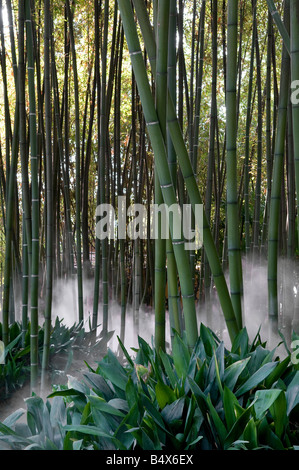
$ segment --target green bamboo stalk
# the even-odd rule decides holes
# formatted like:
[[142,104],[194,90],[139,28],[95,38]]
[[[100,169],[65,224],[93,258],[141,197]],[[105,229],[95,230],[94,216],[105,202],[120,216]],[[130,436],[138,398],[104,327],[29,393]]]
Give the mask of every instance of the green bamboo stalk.
[[18,85],[18,68],[16,54],[15,42],[14,31],[14,25],[11,0],[6,0],[6,6],[8,19],[9,27],[10,42],[11,52],[11,56],[13,71],[15,86],[16,89]]
[[[136,107],[137,92],[134,74],[132,71],[132,98],[131,102],[132,130],[131,153],[132,163],[132,170],[133,194],[134,204],[139,204],[138,195],[138,186],[139,184],[137,176],[140,170],[139,168],[137,154],[137,106]],[[133,255],[132,278],[132,287],[133,321],[134,329],[137,335],[139,334],[139,317],[140,295],[140,261],[139,240],[138,237],[133,242]]]
[[70,42],[72,53],[74,87],[75,109],[75,118],[76,162],[76,244],[77,276],[78,298],[78,316],[79,322],[82,322],[84,317],[83,296],[82,262],[81,251],[82,253],[81,244],[81,174],[80,137],[80,119],[79,98],[78,77],[75,41],[73,27],[73,16],[70,7],[69,0],[66,0],[66,7],[69,25]]
[[199,60],[197,76],[196,91],[196,97],[194,117],[194,123],[193,150],[193,169],[195,174],[197,174],[197,168],[199,136],[199,128],[201,105],[203,74],[204,55],[205,49],[205,39],[204,41],[205,24],[206,0],[203,0],[201,9],[200,18],[199,31],[200,43]]
[[262,168],[262,131],[263,123],[262,110],[261,69],[261,65],[258,36],[256,16],[256,2],[253,3],[254,13],[254,28],[256,29],[255,38],[256,59],[257,87],[258,122],[257,129],[258,138],[257,145],[257,167],[256,174],[255,197],[254,217],[253,226],[253,249],[254,261],[259,253],[260,249],[260,222],[261,200],[261,190]]
[[[286,133],[287,113],[289,98],[289,84],[290,64],[289,55],[284,45],[281,68],[281,74],[280,95],[278,113],[277,133],[275,143],[275,151],[273,165],[273,171],[271,193],[269,223],[268,248],[268,312],[270,317],[277,321],[279,312],[278,299],[278,287],[277,283],[278,279],[277,269],[278,253],[279,222],[281,202],[281,194],[284,158]],[[285,15],[287,15],[288,2],[286,2],[285,9]]]
[[[207,169],[207,180],[205,200],[205,208],[207,219],[210,225],[211,219],[212,194],[213,186],[213,177],[215,162],[215,138],[216,132],[217,110],[217,59],[218,51],[217,44],[218,40],[217,35],[218,15],[217,2],[216,0],[212,0],[211,4],[212,14],[212,72],[211,95],[210,127],[209,134],[208,168]],[[209,298],[211,282],[211,277],[210,268],[207,257],[203,257],[205,261],[204,266],[204,275],[205,299],[208,300]]]
[[[96,98],[97,100],[97,138],[100,143],[101,130],[100,125],[101,116],[100,118],[101,102],[101,89],[100,70],[99,53],[100,55],[99,32],[100,27],[99,22],[99,5],[97,0],[94,0],[94,11],[95,33],[95,77],[97,92]],[[96,237],[95,244],[95,257],[94,280],[93,310],[93,314],[92,327],[94,331],[97,327],[98,315],[99,295],[100,273],[100,255],[101,243],[98,237]],[[98,187],[97,192],[97,205],[101,204],[100,203],[100,192]],[[99,161],[99,146],[97,151],[98,163]]]
[[[299,78],[299,8],[299,3],[293,0],[290,0],[290,19],[291,61],[291,87],[294,83],[297,85]],[[299,106],[296,100],[292,100],[292,105],[293,131],[294,158],[295,164],[295,174],[296,196],[296,201],[297,213],[298,215],[299,203],[299,135],[298,131],[299,119]],[[299,237],[299,233],[298,229],[299,225],[299,218],[297,214],[297,237]]]
[[2,336],[4,344],[7,345],[9,338],[9,312],[10,304],[11,284],[12,262],[12,252],[13,234],[14,230],[13,226],[14,222],[15,194],[15,183],[17,168],[18,151],[19,129],[19,113],[18,96],[19,92],[17,87],[16,94],[16,104],[14,122],[14,132],[12,144],[10,168],[6,202],[6,218],[5,241],[5,255],[4,278],[3,303],[2,311],[3,319],[3,323]]
[[230,291],[235,314],[239,328],[242,328],[242,306],[241,263],[238,210],[237,177],[237,155],[236,144],[237,132],[236,99],[237,56],[238,11],[238,4],[237,0],[228,0],[227,39],[227,69],[226,92],[226,112],[227,120],[226,131],[227,137],[226,144],[227,156],[226,154],[227,170],[227,208],[228,242],[229,270],[230,279]]
[[[123,195],[123,191],[121,179],[121,165],[120,142],[120,114],[122,74],[123,51],[124,35],[123,29],[121,26],[121,35],[119,49],[118,65],[115,80],[114,120],[114,149],[117,166],[117,187],[118,199]],[[122,343],[124,343],[125,335],[126,305],[126,284],[125,261],[125,248],[124,241],[121,237],[119,241],[120,273],[121,305],[121,314],[120,337]]]
[[8,182],[9,178],[10,158],[11,136],[11,122],[9,105],[8,94],[7,72],[6,57],[6,50],[4,30],[3,19],[3,13],[2,0],[0,2],[0,24],[1,46],[2,51],[1,56],[1,64],[3,87],[4,102],[5,124],[5,137],[6,159],[6,181]]
[[29,282],[29,274],[28,251],[28,246],[26,237],[27,237],[25,225],[24,223],[22,229],[23,240],[22,247],[23,245],[22,258],[22,323],[21,321],[22,327],[22,346],[25,347],[25,338],[28,328],[28,316]]
[[[70,42],[68,28],[68,22],[67,9],[65,4],[64,40],[64,52],[65,56],[64,71],[64,143],[64,161],[61,167],[65,168],[65,176],[64,193],[68,192],[70,187],[69,168],[70,155],[69,142],[69,129],[70,125],[69,118],[69,74]],[[67,244],[67,253],[65,257],[67,277],[69,276],[73,276],[74,272],[74,248],[72,227],[70,223],[67,227],[66,246]],[[65,201],[66,221],[71,220],[71,206]]]
[[273,0],[267,0],[268,7],[270,12],[282,38],[284,42],[284,44],[289,54],[291,54],[290,36],[286,29],[284,24],[283,23],[279,13],[276,8],[275,4]]
[[296,205],[295,200],[295,193],[294,160],[293,137],[292,109],[291,103],[289,101],[288,110],[288,154],[287,169],[288,199],[288,232],[287,257],[292,260],[294,260],[296,240],[295,239],[295,232],[296,218],[295,209]]
[[[156,28],[157,46],[156,86],[156,107],[158,119],[159,120],[164,142],[166,142],[166,111],[167,89],[168,40],[169,18],[169,0],[158,3],[157,22]],[[155,286],[154,290],[155,296],[155,342],[157,350],[165,350],[165,296],[166,274],[166,240],[162,239],[161,234],[163,221],[161,219],[159,213],[158,230],[158,237],[155,241]],[[159,178],[157,171],[155,169],[155,203],[159,205],[163,203],[162,189],[160,185]],[[155,166],[156,164],[156,154],[155,156]]]
[[31,259],[31,213],[29,187],[28,162],[27,153],[26,130],[25,92],[25,74],[24,51],[24,31],[25,17],[24,2],[19,0],[19,6],[18,10],[19,18],[18,51],[19,95],[19,100],[20,108],[19,112],[20,118],[20,127],[19,131],[20,147],[20,153],[22,173],[22,199],[23,209],[22,232],[22,319],[22,345],[25,346],[25,337],[28,326],[28,311],[29,289],[29,279]]
[[[101,84],[101,98],[100,121],[100,152],[98,169],[99,167],[99,179],[98,179],[100,186],[99,190],[100,192],[100,203],[102,204],[106,202],[106,184],[105,169],[106,167],[105,162],[107,126],[106,105],[106,80],[108,33],[109,7],[109,1],[105,0],[104,9],[104,19],[103,42],[101,54],[101,75],[102,79]],[[109,304],[108,281],[108,243],[107,238],[104,238],[101,243],[102,265],[102,280],[103,302],[103,325],[102,329],[104,333],[108,333],[108,310]]]
[[[31,279],[31,328],[30,332],[31,382],[32,391],[36,388],[38,375],[38,303],[39,281],[39,195],[38,172],[37,143],[36,118],[35,81],[34,53],[33,36],[33,24],[31,14],[30,1],[26,0],[25,5],[26,31],[28,66],[29,111],[30,141],[31,165],[31,184],[32,218],[32,256]],[[32,7],[34,10],[34,3]]]
[[46,239],[46,299],[45,312],[44,335],[42,366],[43,370],[48,369],[50,348],[51,320],[52,308],[53,262],[53,176],[52,159],[51,104],[50,66],[50,41],[51,37],[50,24],[50,0],[45,0],[44,5],[44,76],[45,98],[45,115],[46,137],[46,189],[46,230],[47,234]]
[[[63,184],[62,191],[63,189],[63,194],[65,210],[65,224],[66,252],[65,257],[68,261],[68,265],[66,269],[66,273],[68,276],[70,269],[72,272],[73,260],[73,254],[72,250],[73,244],[73,239],[71,219],[70,214],[71,210],[70,195],[70,190],[67,172],[66,160],[64,158],[62,128],[62,120],[60,116],[59,94],[57,74],[55,59],[55,53],[53,35],[52,31],[51,38],[51,52],[52,74],[53,97],[54,105],[55,127],[57,135],[57,143]],[[65,152],[68,145],[65,143]],[[62,105],[62,109],[67,105]]]
[[272,43],[273,39],[272,30],[273,30],[272,19],[270,12],[268,12],[268,25],[267,54],[267,63],[266,86],[266,148],[267,170],[267,185],[266,204],[264,214],[262,237],[262,246],[264,251],[268,233],[268,229],[269,209],[271,189],[272,169],[272,149],[271,126],[271,82],[272,84],[271,71]]
[[[168,299],[168,307],[170,319],[171,331],[171,338],[173,335],[173,328],[179,335],[181,333],[180,309],[177,275],[177,268],[171,238],[170,236],[166,241],[167,271]],[[167,76],[169,93],[172,97],[174,104],[176,101],[176,12],[176,0],[170,0],[169,9],[169,23],[168,46],[168,59]],[[176,191],[177,169],[177,159],[174,147],[170,135],[168,128],[167,131],[167,148],[168,162],[174,188]]]
[[28,258],[29,266],[30,271],[32,249],[31,247],[32,243],[31,224],[31,212],[30,201],[29,184],[28,161],[27,149],[26,128],[25,92],[25,73],[24,50],[24,27],[25,17],[24,2],[19,0],[19,7],[18,11],[19,15],[18,53],[19,92],[20,118],[20,131],[19,129],[20,147],[21,170],[22,178],[22,198],[24,211],[23,214],[23,223],[27,232],[26,237],[26,241],[29,259]]

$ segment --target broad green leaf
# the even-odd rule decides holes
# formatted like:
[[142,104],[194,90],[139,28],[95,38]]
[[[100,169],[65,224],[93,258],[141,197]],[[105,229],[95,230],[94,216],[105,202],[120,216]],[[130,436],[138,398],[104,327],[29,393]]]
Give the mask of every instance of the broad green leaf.
[[13,348],[18,342],[21,338],[22,334],[21,332],[18,336],[5,347],[5,357],[7,356],[8,352],[10,352]]
[[172,366],[169,356],[162,350],[160,352],[160,356],[163,363],[164,368],[170,383],[173,389],[176,387],[177,382],[177,378]]
[[173,390],[161,381],[158,381],[158,382],[155,387],[155,391],[157,400],[160,407],[162,409],[168,404],[172,403],[176,400],[176,396]]
[[77,390],[72,388],[67,388],[69,389],[55,391],[48,395],[47,398],[51,398],[61,396],[61,397],[74,396],[76,395],[84,397],[85,395],[85,394]]
[[204,325],[201,322],[200,329],[200,337],[203,343],[207,356],[212,357],[214,351],[217,347],[217,344],[209,328],[208,328]]
[[91,435],[108,438],[110,439],[114,437],[110,435],[109,434],[102,431],[98,428],[94,426],[86,425],[74,425],[70,424],[72,425],[67,425],[63,426],[63,429],[67,431],[79,432],[79,433]]
[[170,434],[168,430],[166,429],[162,418],[160,413],[159,412],[151,402],[147,396],[142,393],[141,394],[141,400],[145,410],[151,416],[155,422],[162,430],[168,434]]
[[194,395],[198,405],[200,409],[203,414],[206,412],[208,407],[207,402],[207,397],[202,391],[192,378],[188,377],[188,381],[191,389]]
[[257,430],[257,424],[254,420],[254,418],[251,418],[246,425],[244,430],[243,437],[245,441],[247,441],[246,447],[250,450],[256,449],[258,447]]
[[290,357],[286,357],[283,361],[279,362],[277,366],[270,375],[266,378],[265,383],[266,388],[271,388],[274,383],[280,378],[287,368],[289,364],[290,361]]
[[130,411],[129,410],[129,407],[127,401],[123,399],[119,398],[112,398],[108,403],[108,404],[117,409],[122,410],[126,412]]
[[71,388],[76,390],[82,393],[82,394],[86,394],[89,393],[89,389],[84,382],[83,382],[79,380],[75,377],[69,375],[68,378],[68,388]]
[[114,368],[112,364],[102,362],[102,363],[99,364],[99,369],[102,374],[106,379],[111,381],[112,384],[118,386],[121,390],[125,391],[126,386],[127,382],[127,378],[125,374]]
[[129,364],[133,367],[134,367],[134,363],[131,358],[127,350],[123,344],[119,336],[117,336],[118,341],[125,356]]
[[244,429],[246,426],[250,418],[253,402],[239,417],[236,421],[231,429],[225,439],[224,448],[227,449],[232,445],[232,443],[242,436]]
[[266,418],[264,418],[260,424],[258,430],[258,438],[260,443],[266,443],[268,449],[269,448],[275,450],[285,450],[285,449],[281,441],[278,436],[274,433],[268,423]]
[[187,347],[182,340],[177,334],[175,334],[173,342],[173,358],[175,369],[179,378],[185,378],[188,370],[190,359],[190,354]]
[[237,335],[234,340],[231,349],[232,354],[233,353],[237,353],[242,359],[248,352],[248,348],[249,342],[248,333],[246,328],[243,328]]
[[92,372],[88,371],[83,373],[84,376],[97,394],[103,395],[103,397],[107,400],[108,400],[113,397],[113,393],[112,391],[103,377],[99,374]]
[[207,402],[209,409],[216,431],[218,435],[221,446],[223,448],[226,436],[227,436],[227,431],[225,426],[216,410],[211,401],[210,396],[207,397]]
[[232,392],[237,382],[239,377],[245,368],[247,364],[250,360],[249,356],[248,358],[235,362],[225,369],[224,374],[223,382]]
[[9,428],[12,428],[20,417],[24,415],[25,411],[25,410],[21,408],[15,411],[6,418],[3,422],[3,424]]
[[100,397],[90,395],[87,397],[91,405],[91,407],[93,407],[102,412],[121,417],[124,418],[125,414],[116,408],[105,402],[105,400]]
[[87,424],[88,423],[88,419],[90,415],[90,402],[88,402],[84,408],[81,419],[80,424],[83,425]]
[[245,393],[249,391],[258,385],[274,370],[277,365],[277,362],[273,362],[269,363],[266,363],[251,376],[236,392],[236,396],[238,397]]
[[286,393],[287,405],[287,415],[289,415],[299,402],[299,372],[297,371],[294,376],[292,380],[288,386]]
[[131,377],[130,376],[126,385],[125,394],[126,392],[126,398],[130,409],[131,408],[138,402],[138,400],[137,391]]
[[191,428],[194,420],[194,416],[196,408],[196,400],[194,394],[192,394],[190,399],[188,399],[189,403],[187,414],[185,422],[184,433],[184,438],[186,439]]
[[170,404],[165,406],[161,413],[161,417],[162,416],[164,421],[170,425],[174,422],[182,419],[183,415],[184,406],[185,402],[185,398],[179,398],[179,399]]
[[79,439],[81,440],[77,440],[73,442],[73,450],[80,450],[83,442],[83,439]]
[[237,419],[235,408],[235,405],[239,403],[237,399],[233,393],[228,387],[224,386],[223,399],[223,403],[225,415],[225,419],[227,424],[228,429],[231,429]]
[[254,407],[257,419],[261,419],[265,413],[269,410],[270,407],[275,401],[282,392],[280,389],[272,389],[268,390],[260,390],[256,391],[255,396],[255,400]]
[[274,420],[275,432],[278,437],[281,438],[284,432],[286,426],[288,422],[287,411],[287,403],[285,394],[282,390],[281,392],[270,408],[270,412]]

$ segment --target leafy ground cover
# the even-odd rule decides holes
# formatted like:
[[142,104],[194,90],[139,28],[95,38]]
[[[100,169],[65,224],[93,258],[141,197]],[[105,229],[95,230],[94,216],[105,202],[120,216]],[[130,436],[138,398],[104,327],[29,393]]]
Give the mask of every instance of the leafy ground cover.
[[[60,370],[64,373],[68,372],[72,365],[74,360],[79,357],[82,360],[92,357],[100,357],[106,349],[109,340],[114,332],[109,332],[106,336],[95,337],[95,334],[85,330],[82,326],[82,322],[76,323],[70,328],[63,324],[63,320],[57,317],[51,332],[50,349],[50,370],[54,378]],[[30,322],[26,331],[22,333],[22,327],[20,323],[16,322],[9,327],[9,342],[4,351],[4,364],[0,364],[0,400],[4,400],[8,398],[17,390],[23,387],[30,377]],[[38,334],[39,356],[41,363],[42,357],[44,334],[44,327],[39,327]],[[2,339],[2,325],[0,322],[0,339]]]
[[[265,449],[270,450],[299,449],[299,370],[289,354],[282,361],[276,355],[276,349],[268,350],[258,335],[251,344],[246,329],[242,329],[229,351],[208,327],[201,325],[199,338],[193,350],[189,351],[185,339],[175,335],[171,354],[159,351],[139,337],[139,345],[131,356],[120,341],[122,359],[110,350],[98,363],[95,369],[87,364],[83,380],[69,376],[68,384],[54,386],[53,391],[45,401],[34,395],[26,400],[27,411],[20,409],[11,414],[0,426],[0,448],[59,450],[164,450],[168,451],[230,449],[244,450]],[[18,420],[26,413],[26,423]]]

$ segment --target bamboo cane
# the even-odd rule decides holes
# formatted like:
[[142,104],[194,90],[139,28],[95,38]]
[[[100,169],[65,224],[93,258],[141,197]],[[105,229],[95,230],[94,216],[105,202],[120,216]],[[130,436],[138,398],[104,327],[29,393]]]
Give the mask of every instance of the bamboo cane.
[[38,173],[37,141],[36,118],[35,80],[34,73],[35,69],[34,65],[33,44],[33,25],[29,0],[26,0],[25,7],[28,66],[28,77],[29,99],[30,112],[29,116],[30,132],[31,168],[31,182],[32,204],[32,258],[31,281],[31,322],[30,341],[31,363],[31,386],[32,390],[36,389],[38,376],[38,307],[39,285],[39,196]]
[[[287,112],[289,97],[289,84],[290,62],[288,52],[284,46],[281,69],[281,75],[280,96],[278,113],[277,134],[275,142],[275,152],[274,156],[270,206],[268,246],[268,308],[269,316],[277,321],[279,312],[278,299],[278,288],[277,284],[278,278],[277,270],[278,254],[278,244],[279,222],[281,199],[281,194],[284,158],[286,132]],[[285,13],[287,16],[287,3]]]

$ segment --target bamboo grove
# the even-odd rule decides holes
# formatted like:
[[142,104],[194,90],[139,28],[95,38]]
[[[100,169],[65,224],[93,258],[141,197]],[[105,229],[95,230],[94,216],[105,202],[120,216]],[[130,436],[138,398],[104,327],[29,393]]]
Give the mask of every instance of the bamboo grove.
[[[100,325],[103,335],[108,334],[110,306],[117,304],[120,316],[120,340],[125,339],[128,305],[132,310],[136,334],[142,333],[140,311],[143,306],[154,307],[155,339],[157,349],[166,347],[165,331],[169,313],[170,328],[185,336],[191,349],[197,340],[203,306],[217,300],[231,341],[244,326],[244,276],[249,277],[254,266],[267,265],[268,305],[261,305],[261,323],[268,316],[277,326],[283,298],[294,328],[298,323],[298,314],[293,288],[296,284],[296,258],[298,247],[299,135],[297,94],[299,75],[299,5],[295,0],[285,0],[277,12],[275,2],[223,0],[117,0],[71,1],[0,0],[1,70],[0,147],[1,249],[1,278],[3,341],[7,344],[9,323],[21,318],[23,333],[30,327],[32,384],[36,384],[39,366],[47,370],[51,325],[56,315],[53,300],[55,283],[72,281],[77,321],[81,322],[88,317],[93,331]],[[175,222],[170,220],[168,237],[164,239],[160,225],[158,239],[151,239],[149,223],[145,239],[125,237],[96,237],[96,224],[101,218],[96,209],[101,204],[110,204],[117,209],[120,199],[129,204],[142,204],[150,210],[150,204],[190,204],[193,210],[191,218],[195,227],[195,205],[203,204],[203,247],[199,250],[186,251],[183,237],[177,239]],[[45,327],[43,358],[39,358],[37,341],[39,324]],[[291,283],[281,284],[281,270],[291,277]]]

